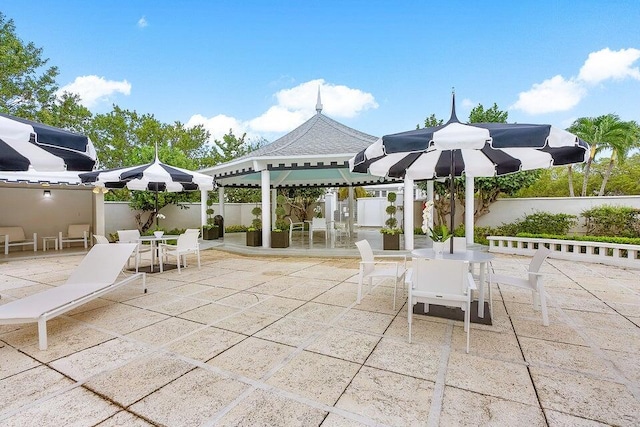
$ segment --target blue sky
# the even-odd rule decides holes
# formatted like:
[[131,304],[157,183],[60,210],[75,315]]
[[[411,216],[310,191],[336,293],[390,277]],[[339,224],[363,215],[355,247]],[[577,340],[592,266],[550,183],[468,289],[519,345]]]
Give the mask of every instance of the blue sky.
[[432,113],[445,120],[449,117],[451,89],[455,86],[458,118],[466,120],[472,107],[480,103],[489,108],[494,102],[509,113],[509,122],[549,123],[565,128],[577,117],[616,113],[624,120],[640,120],[640,4],[639,0],[523,1],[339,1],[307,2],[285,1],[156,1],[142,0],[116,1],[13,1],[1,0],[0,10],[15,23],[19,38],[43,48],[43,56],[60,69],[59,86],[80,94],[84,103],[95,113],[110,112],[112,104],[141,113],[151,113],[164,122],[203,123],[218,139],[230,129],[273,140],[314,115],[316,95],[320,85],[325,115],[357,129],[376,136],[412,129]]

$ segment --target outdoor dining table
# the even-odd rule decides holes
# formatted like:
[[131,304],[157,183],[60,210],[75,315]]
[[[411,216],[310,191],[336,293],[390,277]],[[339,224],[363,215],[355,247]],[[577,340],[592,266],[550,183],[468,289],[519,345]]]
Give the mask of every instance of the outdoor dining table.
[[439,258],[443,259],[463,261],[468,261],[473,271],[474,264],[479,264],[479,286],[478,291],[479,295],[478,302],[478,317],[484,318],[484,288],[487,264],[494,259],[494,255],[488,252],[481,251],[467,250],[465,252],[449,253],[449,251],[445,249],[442,254],[438,254],[432,249],[416,249],[411,252],[412,257],[431,259],[435,259]]
[[165,242],[169,240],[177,240],[179,236],[177,235],[168,235],[164,234],[159,237],[154,235],[146,236],[142,236],[138,238],[138,242],[150,242],[151,246],[152,261],[151,262],[151,272],[153,272],[153,266],[156,265],[156,258],[162,255],[158,253],[160,243]]

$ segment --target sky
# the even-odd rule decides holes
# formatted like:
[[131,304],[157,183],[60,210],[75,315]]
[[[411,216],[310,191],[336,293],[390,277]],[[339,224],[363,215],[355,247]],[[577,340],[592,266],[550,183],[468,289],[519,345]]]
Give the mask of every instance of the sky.
[[235,134],[272,141],[299,126],[314,114],[319,89],[324,115],[374,137],[414,129],[432,114],[446,121],[451,112],[451,92],[455,89],[457,117],[466,122],[473,107],[479,104],[508,111],[508,122],[547,123],[566,129],[576,118],[615,113],[623,120],[640,120],[640,0],[430,1],[331,0],[308,2],[276,0],[180,0],[90,0],[0,0],[0,11],[15,24],[18,37],[43,49],[42,56],[60,69],[57,82],[62,90],[79,94],[83,104],[96,114],[111,112],[113,105],[151,115],[166,123],[203,124],[217,140],[232,129]]

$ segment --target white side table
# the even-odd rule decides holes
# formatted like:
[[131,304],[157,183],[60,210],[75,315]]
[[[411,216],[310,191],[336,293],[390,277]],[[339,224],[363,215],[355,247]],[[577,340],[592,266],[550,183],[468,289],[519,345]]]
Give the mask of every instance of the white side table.
[[42,238],[43,244],[43,251],[47,251],[48,248],[47,247],[49,242],[53,242],[54,243],[54,247],[57,252],[58,248],[58,237],[56,236],[48,236]]

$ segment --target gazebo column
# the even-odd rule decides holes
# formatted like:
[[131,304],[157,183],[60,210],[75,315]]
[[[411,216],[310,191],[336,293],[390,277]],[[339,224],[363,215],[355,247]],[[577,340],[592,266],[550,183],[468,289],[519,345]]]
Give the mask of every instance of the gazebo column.
[[219,200],[218,205],[219,213],[223,218],[224,220],[225,216],[225,212],[224,193],[224,187],[220,186],[219,188],[218,186],[218,196]]
[[354,221],[354,187],[349,185],[348,190],[348,209],[349,215],[348,220],[348,224],[349,236],[353,236],[354,229],[353,231]]
[[201,190],[201,224],[202,226],[207,225],[207,212],[206,214],[208,203],[208,191],[206,190]]
[[474,177],[465,175],[465,231],[466,241],[468,245],[474,244],[474,213],[475,209],[474,204]]
[[[93,205],[93,212],[94,234],[106,236],[105,225],[105,212],[104,195],[104,191],[99,191],[98,193],[94,192],[92,197]],[[93,240],[93,238],[90,239]]]
[[261,172],[261,198],[262,206],[261,204],[262,214],[262,245],[265,249],[270,247],[271,210],[270,207],[270,173],[268,169],[263,169]]
[[405,246],[405,250],[414,250],[414,232],[413,197],[414,192],[413,191],[414,183],[413,179],[407,178],[405,176],[404,183],[404,226]]

